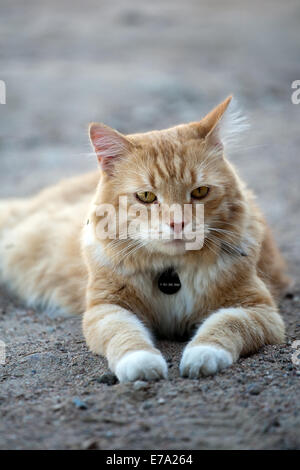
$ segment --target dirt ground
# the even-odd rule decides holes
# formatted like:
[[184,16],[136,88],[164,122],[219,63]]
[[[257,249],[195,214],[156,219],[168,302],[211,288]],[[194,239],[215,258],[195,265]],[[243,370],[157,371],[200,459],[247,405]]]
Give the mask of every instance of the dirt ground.
[[300,282],[299,237],[300,201],[299,190],[300,106],[291,103],[291,83],[300,78],[300,1],[233,1],[163,0],[157,3],[137,0],[115,2],[94,0],[2,1],[0,20],[0,79],[7,83],[7,105],[0,105],[0,197],[29,195],[59,178],[94,168],[96,164],[91,156],[86,133],[87,123],[96,119],[126,132],[148,130],[197,119],[231,92],[235,94],[252,125],[244,143],[232,157],[240,172],[255,191],[288,262],[296,285],[281,303],[281,311],[287,326],[287,344],[266,347],[253,356],[245,358],[216,377],[191,380],[179,378],[178,363],[183,345],[169,342],[159,344],[169,361],[171,379],[151,384],[117,384],[107,372],[106,361],[89,353],[83,341],[79,317],[50,316],[45,312],[29,311],[2,288],[0,294],[0,339],[7,344],[7,361],[0,368],[0,448],[13,449],[300,449],[300,365],[294,364],[292,342],[300,339]]

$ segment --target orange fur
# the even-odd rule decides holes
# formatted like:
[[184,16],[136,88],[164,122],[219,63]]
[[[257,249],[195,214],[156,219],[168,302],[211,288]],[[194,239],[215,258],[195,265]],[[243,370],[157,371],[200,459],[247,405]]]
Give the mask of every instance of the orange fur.
[[[160,353],[155,347],[150,330],[162,336],[176,337],[197,332],[187,346],[180,366],[182,375],[193,377],[216,372],[229,365],[241,355],[255,351],[263,345],[284,341],[284,327],[273,297],[288,285],[284,263],[251,192],[247,189],[226,157],[222,139],[222,123],[231,98],[229,97],[198,123],[177,126],[167,130],[124,136],[103,125],[91,124],[90,133],[100,165],[100,172],[73,178],[43,191],[33,198],[0,202],[0,279],[31,305],[46,305],[76,313],[83,312],[83,331],[90,349],[99,354],[104,354],[121,381],[167,377],[167,367]],[[103,218],[97,214],[96,207],[100,204],[112,204],[117,212],[119,196],[127,196],[129,204],[137,204],[135,193],[142,190],[154,192],[163,203],[198,204],[189,197],[192,190],[201,184],[211,188],[203,202],[205,211],[205,239],[203,249],[196,251],[186,251],[183,247],[158,240],[137,242],[131,239],[99,240],[96,227]],[[182,282],[182,289],[172,297],[162,294],[156,287],[157,276],[171,265],[175,268]]]

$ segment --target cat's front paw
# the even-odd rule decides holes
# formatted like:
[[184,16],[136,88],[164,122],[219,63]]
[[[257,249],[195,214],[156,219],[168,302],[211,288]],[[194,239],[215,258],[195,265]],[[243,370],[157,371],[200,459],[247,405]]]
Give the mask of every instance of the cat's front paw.
[[219,371],[229,366],[233,363],[233,359],[231,353],[221,348],[210,345],[200,345],[196,346],[191,346],[186,348],[183,354],[180,365],[180,373],[182,377],[197,378],[201,375],[207,376],[215,374]]
[[116,366],[115,373],[120,382],[130,382],[138,380],[148,380],[146,381],[157,380],[167,378],[167,363],[161,355],[147,351],[143,351],[141,350],[128,353],[120,359]]

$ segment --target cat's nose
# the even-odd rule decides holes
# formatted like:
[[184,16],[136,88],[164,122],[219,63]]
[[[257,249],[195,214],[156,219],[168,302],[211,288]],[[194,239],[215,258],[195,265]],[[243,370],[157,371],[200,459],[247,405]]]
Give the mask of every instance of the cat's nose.
[[173,220],[171,223],[170,221],[170,226],[174,231],[175,233],[179,233],[183,231],[184,227],[184,221],[183,221],[179,223],[175,223]]

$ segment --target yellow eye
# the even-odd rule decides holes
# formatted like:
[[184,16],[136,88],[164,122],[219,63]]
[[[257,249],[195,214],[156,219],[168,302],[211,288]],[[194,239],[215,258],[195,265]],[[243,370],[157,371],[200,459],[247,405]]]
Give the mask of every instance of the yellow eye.
[[145,191],[144,192],[140,192],[136,193],[136,197],[141,201],[145,203],[150,203],[154,202],[157,198],[155,194],[153,192]]
[[191,196],[196,199],[201,199],[208,195],[208,191],[209,193],[209,188],[205,186],[203,186],[195,189],[191,192]]

